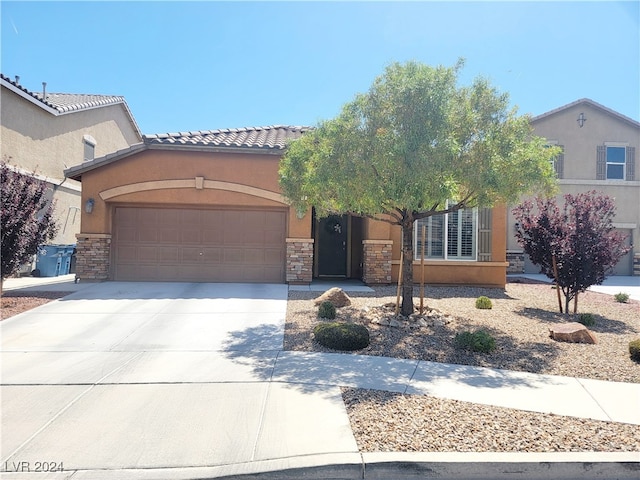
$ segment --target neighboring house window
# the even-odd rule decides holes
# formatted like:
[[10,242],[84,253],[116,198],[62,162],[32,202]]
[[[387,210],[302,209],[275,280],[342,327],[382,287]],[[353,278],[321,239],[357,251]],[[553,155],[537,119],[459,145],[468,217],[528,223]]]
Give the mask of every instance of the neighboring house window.
[[606,179],[624,179],[626,159],[626,148],[618,146],[606,146]]
[[564,146],[558,145],[562,150],[557,156],[552,159],[552,165],[556,175],[556,178],[561,179],[564,177]]
[[596,174],[598,180],[624,180],[633,181],[635,178],[635,148],[622,144],[606,144],[597,147],[597,163]]
[[84,154],[83,161],[89,161],[95,159],[95,151],[96,141],[92,136],[88,135],[84,135],[83,138],[84,150]]
[[425,225],[425,258],[435,259],[476,260],[477,226],[477,209],[464,209],[455,212],[428,217],[415,222],[414,231],[415,259],[420,259],[422,252],[422,226]]

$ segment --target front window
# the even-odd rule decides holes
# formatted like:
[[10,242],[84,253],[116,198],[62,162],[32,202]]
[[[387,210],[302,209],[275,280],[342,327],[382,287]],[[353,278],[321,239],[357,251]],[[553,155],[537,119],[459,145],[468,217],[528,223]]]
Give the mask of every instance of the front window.
[[424,253],[425,258],[434,259],[469,260],[476,260],[477,226],[477,209],[463,209],[455,212],[428,217],[415,222],[414,231],[414,253],[415,259],[420,259],[423,247],[422,236],[423,225],[425,230]]
[[624,180],[626,157],[626,148],[623,146],[606,146],[606,179],[619,179]]

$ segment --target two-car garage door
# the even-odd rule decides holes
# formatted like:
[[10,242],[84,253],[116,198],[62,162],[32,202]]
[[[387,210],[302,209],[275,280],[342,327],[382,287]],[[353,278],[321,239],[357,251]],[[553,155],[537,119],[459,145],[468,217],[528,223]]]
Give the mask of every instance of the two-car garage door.
[[117,207],[115,213],[113,235],[113,253],[114,279],[122,281],[185,281],[208,282],[284,282],[286,219],[286,211],[264,210],[149,208]]

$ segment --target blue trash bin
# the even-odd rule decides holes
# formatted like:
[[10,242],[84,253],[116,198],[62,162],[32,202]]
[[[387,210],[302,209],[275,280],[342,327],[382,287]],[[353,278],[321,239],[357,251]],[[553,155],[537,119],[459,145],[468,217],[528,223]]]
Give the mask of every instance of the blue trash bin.
[[58,245],[46,245],[39,247],[36,262],[36,268],[39,272],[39,276],[44,277],[52,277],[57,276],[60,274],[62,263],[62,256],[60,253]]
[[59,275],[66,275],[70,273],[70,269],[71,265],[72,257],[75,247],[75,245],[59,245],[58,252],[62,259],[60,268]]

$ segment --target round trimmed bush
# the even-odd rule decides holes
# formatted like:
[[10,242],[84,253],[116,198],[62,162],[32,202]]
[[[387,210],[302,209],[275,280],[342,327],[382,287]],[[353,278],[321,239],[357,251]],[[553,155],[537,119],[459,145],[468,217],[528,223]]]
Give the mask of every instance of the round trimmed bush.
[[621,292],[614,295],[614,300],[615,298],[616,302],[623,303],[627,303],[629,299],[629,295],[627,293]]
[[588,327],[595,325],[596,321],[594,315],[590,313],[580,313],[578,317],[578,323],[580,323]]
[[320,304],[318,312],[318,316],[321,318],[330,319],[335,319],[336,315],[336,308],[330,301],[325,301]]
[[492,309],[492,304],[491,300],[487,297],[485,296],[481,296],[476,299],[476,301],[475,305],[477,309]]
[[474,352],[489,353],[496,349],[495,339],[487,332],[483,330],[477,330],[479,331],[472,332],[466,331],[456,334],[455,339],[455,343],[458,348],[474,351]]
[[640,362],[640,338],[638,339],[632,340],[629,344],[629,351],[631,359],[637,362]]
[[342,322],[327,322],[319,325],[314,328],[314,337],[317,342],[326,347],[337,350],[348,351],[358,350],[367,347],[370,341],[369,332],[367,328],[362,325]]

